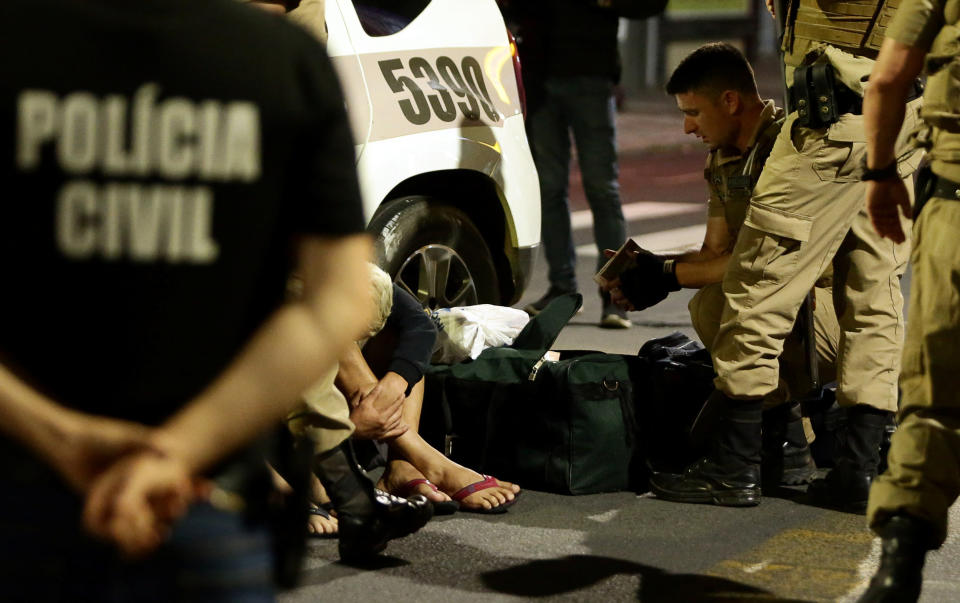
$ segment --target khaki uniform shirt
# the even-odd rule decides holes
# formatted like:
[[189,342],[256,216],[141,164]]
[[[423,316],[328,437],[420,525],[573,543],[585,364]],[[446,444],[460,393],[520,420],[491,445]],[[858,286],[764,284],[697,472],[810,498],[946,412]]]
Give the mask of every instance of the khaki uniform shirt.
[[[886,32],[886,36],[906,45],[928,51],[935,37],[946,24],[960,22],[960,0],[904,0]],[[960,133],[954,133],[932,126],[924,136],[929,138],[931,167],[936,174],[960,183]],[[955,100],[960,104],[960,99]]]
[[784,111],[776,106],[772,100],[766,100],[756,129],[750,138],[747,149],[741,153],[737,148],[720,148],[712,150],[707,158],[704,176],[709,186],[708,217],[724,217],[728,227],[731,241],[735,241],[738,233],[743,224],[754,186],[784,121]]

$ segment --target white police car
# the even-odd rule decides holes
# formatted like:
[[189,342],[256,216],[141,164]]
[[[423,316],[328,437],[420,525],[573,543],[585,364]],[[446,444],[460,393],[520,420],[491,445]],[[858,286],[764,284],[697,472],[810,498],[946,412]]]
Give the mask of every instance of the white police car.
[[492,303],[509,305],[519,298],[528,282],[533,256],[540,239],[539,183],[524,130],[523,93],[515,51],[495,0],[326,0],[327,49],[342,81],[357,148],[357,166],[370,230],[376,235],[376,261],[428,307]]

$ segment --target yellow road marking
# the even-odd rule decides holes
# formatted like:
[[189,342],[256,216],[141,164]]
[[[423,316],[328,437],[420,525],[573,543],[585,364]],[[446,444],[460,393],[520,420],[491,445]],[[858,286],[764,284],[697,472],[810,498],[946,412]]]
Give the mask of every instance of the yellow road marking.
[[861,580],[858,571],[860,561],[869,554],[873,537],[866,527],[863,516],[824,511],[824,515],[808,527],[795,528],[782,531],[762,544],[732,559],[722,561],[708,570],[708,574],[757,587],[778,596],[808,600],[833,601],[843,596]]

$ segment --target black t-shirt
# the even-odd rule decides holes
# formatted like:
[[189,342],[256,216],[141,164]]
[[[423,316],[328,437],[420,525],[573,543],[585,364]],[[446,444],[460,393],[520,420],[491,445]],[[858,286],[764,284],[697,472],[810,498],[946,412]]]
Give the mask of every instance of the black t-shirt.
[[635,19],[646,18],[663,12],[667,0],[510,0],[505,2],[507,18],[517,29],[525,85],[528,93],[537,94],[537,88],[545,77],[595,76],[618,82],[621,74],[617,35],[620,17]]
[[0,4],[0,304],[0,356],[5,364],[58,402],[87,411],[156,423],[208,385],[282,300],[295,235],[350,235],[363,229],[352,141],[337,80],[323,49],[308,33],[280,18],[230,0],[6,0]]

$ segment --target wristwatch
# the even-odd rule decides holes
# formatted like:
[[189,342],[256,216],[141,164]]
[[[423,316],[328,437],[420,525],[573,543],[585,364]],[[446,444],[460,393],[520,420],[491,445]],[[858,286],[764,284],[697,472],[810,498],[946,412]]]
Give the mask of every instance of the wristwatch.
[[861,181],[879,181],[900,178],[897,161],[895,160],[883,168],[875,169],[868,168],[866,164],[866,157],[864,157],[862,165],[863,171],[861,177]]

